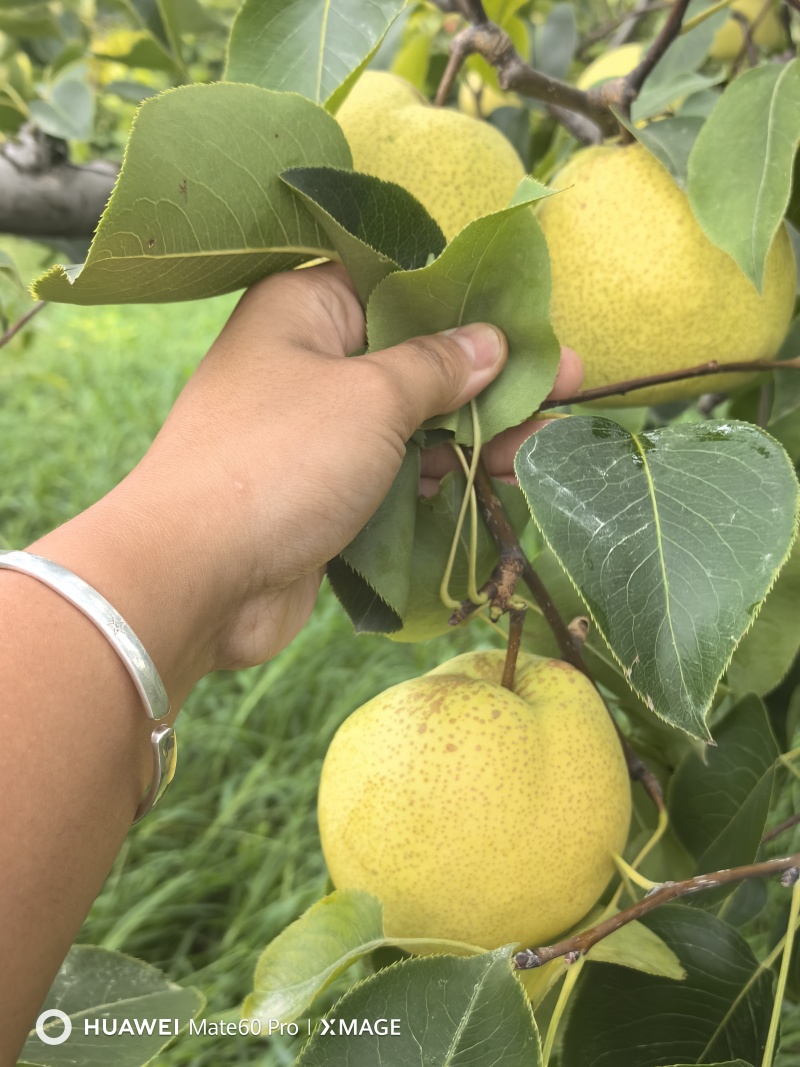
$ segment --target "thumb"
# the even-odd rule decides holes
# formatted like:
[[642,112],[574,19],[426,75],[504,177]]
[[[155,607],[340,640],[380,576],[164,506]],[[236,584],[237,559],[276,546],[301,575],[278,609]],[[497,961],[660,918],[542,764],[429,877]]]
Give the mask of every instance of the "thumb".
[[395,347],[360,357],[381,368],[387,387],[387,400],[391,406],[389,416],[406,441],[424,421],[432,417],[453,411],[474,397],[497,376],[506,360],[507,346],[505,336],[496,327],[486,324],[474,323],[430,336],[412,339]]

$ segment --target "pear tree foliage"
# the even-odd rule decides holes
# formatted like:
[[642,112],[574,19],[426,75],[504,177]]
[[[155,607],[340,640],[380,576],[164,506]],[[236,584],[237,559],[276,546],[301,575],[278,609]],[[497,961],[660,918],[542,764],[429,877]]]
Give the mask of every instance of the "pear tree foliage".
[[[420,454],[436,444],[471,449],[532,416],[547,399],[559,364],[553,277],[537,205],[564,194],[557,180],[592,112],[561,92],[602,56],[607,90],[636,67],[665,28],[664,10],[538,0],[243,0],[2,0],[0,15],[0,153],[30,130],[85,163],[101,156],[122,166],[92,241],[59,245],[65,260],[33,281],[37,299],[90,306],[203,299],[246,287],[264,276],[326,258],[345,263],[366,313],[370,350],[473,321],[493,321],[509,338],[509,365],[476,404],[417,428],[392,491],[368,525],[329,567],[328,578],[356,630],[418,641],[447,632],[452,609],[439,596],[445,569],[456,601],[491,577],[499,552],[487,526],[465,523],[467,478],[449,475],[432,499],[418,497]],[[562,617],[592,620],[582,654],[623,734],[659,777],[667,797],[668,827],[656,836],[656,814],[637,784],[627,862],[652,838],[635,881],[625,876],[608,914],[643,895],[644,886],[787,854],[800,846],[793,829],[772,840],[766,830],[791,818],[800,803],[795,759],[800,733],[800,567],[797,550],[800,372],[787,365],[728,387],[709,374],[704,395],[659,397],[649,406],[609,395],[587,408],[578,397],[517,451],[517,487],[495,484],[497,498]],[[779,885],[749,882],[687,897],[619,930],[574,965],[547,964],[530,984],[514,970],[514,944],[488,952],[471,945],[434,940],[420,957],[385,932],[379,900],[347,889],[327,895],[263,949],[242,1017],[287,1023],[313,1018],[313,1036],[295,1049],[299,1064],[517,1064],[789,1067],[800,1060],[800,960],[796,946],[778,975],[789,897]],[[800,252],[800,16],[793,0],[733,0],[732,9],[694,0],[629,107],[613,107],[611,143],[636,141],[666,170],[705,236],[758,295],[764,291],[767,257],[780,230]],[[444,108],[492,127],[518,153],[521,180],[514,197],[446,239],[433,211],[400,184],[359,171],[336,114],[368,68],[402,76],[427,108],[443,78],[451,40],[478,10],[505,33],[521,60],[555,85],[555,107],[508,80],[480,54],[471,54],[449,89]],[[185,1028],[203,997],[126,958],[81,946],[68,956],[48,1000],[78,1017],[107,1001],[119,1020],[138,1018],[144,998],[167,998]],[[327,1020],[399,1018],[402,1035],[348,1032],[326,1040]],[[0,309],[7,320],[26,300],[12,259],[0,256]],[[559,655],[551,629],[532,603],[522,641],[531,653]],[[800,360],[797,304],[786,337],[760,358]],[[121,1063],[144,1064],[161,1046],[126,1045]],[[31,1040],[23,1051],[25,1063],[66,1063]],[[477,643],[495,640],[479,617],[464,622]],[[640,377],[661,371],[642,350]]]

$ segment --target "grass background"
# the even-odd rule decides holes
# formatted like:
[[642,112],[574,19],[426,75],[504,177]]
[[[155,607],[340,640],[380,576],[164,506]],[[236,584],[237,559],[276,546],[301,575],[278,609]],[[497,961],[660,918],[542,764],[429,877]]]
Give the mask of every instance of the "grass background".
[[[180,756],[176,779],[163,803],[131,832],[78,940],[120,951],[157,965],[174,981],[199,988],[209,1000],[203,1016],[238,1019],[238,1006],[249,991],[257,955],[270,940],[326,890],[326,875],[318,837],[314,802],[322,760],[333,733],[347,715],[378,692],[476,644],[484,631],[454,634],[420,646],[400,645],[381,637],[355,636],[348,620],[325,584],[309,625],[286,651],[264,667],[206,677],[191,695],[178,721]],[[191,304],[85,308],[50,305],[0,355],[0,548],[20,548],[90,505],[125,475],[147,449],[181,387],[225,321],[236,300],[236,295]],[[190,1037],[184,1034],[154,1062],[163,1067],[257,1063],[266,1067],[292,1063],[298,1048],[288,1039]],[[5,240],[0,247],[14,255],[26,281],[47,261],[45,249]],[[17,298],[7,310],[12,319],[29,304]]]

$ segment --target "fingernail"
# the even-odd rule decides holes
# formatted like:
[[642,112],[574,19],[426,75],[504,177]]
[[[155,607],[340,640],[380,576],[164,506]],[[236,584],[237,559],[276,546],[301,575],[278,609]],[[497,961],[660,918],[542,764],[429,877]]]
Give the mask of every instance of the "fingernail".
[[492,325],[480,323],[474,323],[441,332],[445,335],[451,336],[469,357],[475,370],[486,370],[496,365],[503,356],[505,348],[503,335]]

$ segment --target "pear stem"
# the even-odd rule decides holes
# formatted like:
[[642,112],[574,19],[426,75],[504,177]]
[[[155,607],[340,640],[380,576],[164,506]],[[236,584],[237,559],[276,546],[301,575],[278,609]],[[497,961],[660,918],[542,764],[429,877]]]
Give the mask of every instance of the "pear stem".
[[533,969],[564,955],[574,962],[606,937],[664,904],[697,892],[731,884],[755,877],[766,877],[782,873],[781,884],[787,887],[793,886],[800,876],[800,852],[789,856],[699,875],[679,882],[667,882],[649,892],[635,904],[605,919],[589,929],[551,945],[518,952],[514,958],[515,967],[520,970]]
[[523,606],[518,608],[512,608],[509,612],[509,626],[507,650],[501,684],[504,687],[513,692],[516,667],[521,644],[522,632],[527,611],[527,607]]
[[[561,616],[544,583],[527,558],[496,493],[483,460],[478,461],[474,485],[479,508],[499,552],[499,562],[483,591],[488,592],[493,608],[510,609],[509,601],[520,578],[524,581],[552,631],[564,660],[583,673],[597,689],[596,683],[582,655],[579,644]],[[621,730],[606,704],[609,715],[617,733],[631,780],[640,782],[660,814],[665,807],[660,781],[636,753]],[[451,623],[461,621],[478,606],[464,603],[451,619]],[[465,455],[470,456],[470,449],[464,448]]]
[[650,376],[616,382],[608,385],[582,391],[570,397],[556,400],[546,400],[539,406],[541,411],[573,404],[578,404],[609,397],[625,395],[630,392],[672,382],[723,373],[758,372],[777,370],[800,370],[800,356],[792,359],[765,361],[752,360],[723,363],[714,360],[691,367]]

